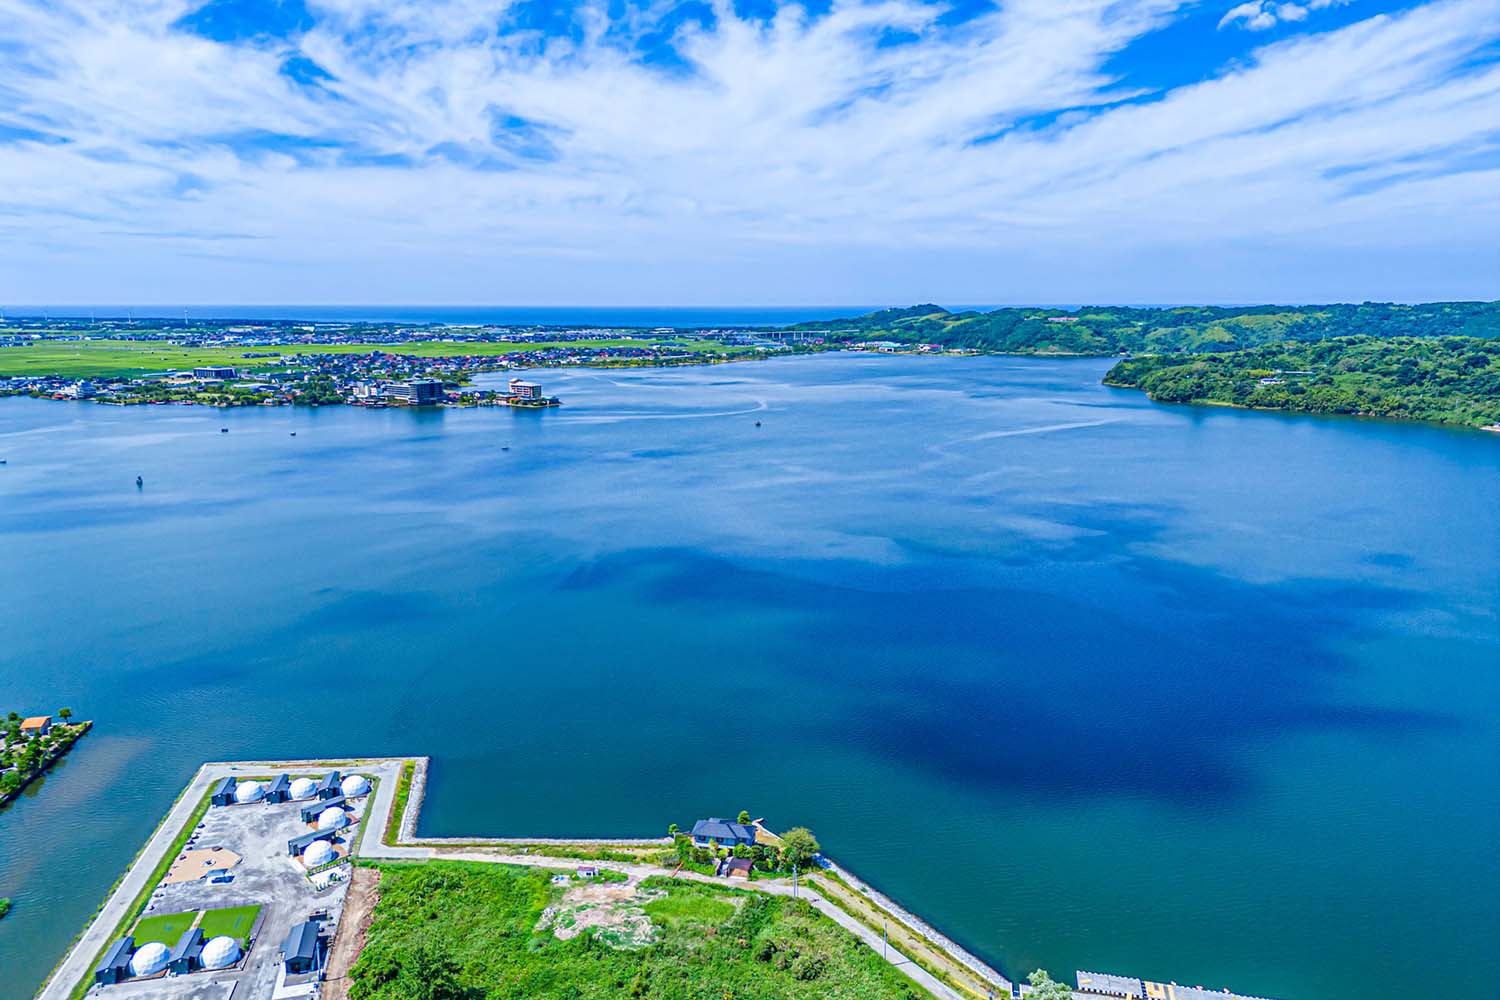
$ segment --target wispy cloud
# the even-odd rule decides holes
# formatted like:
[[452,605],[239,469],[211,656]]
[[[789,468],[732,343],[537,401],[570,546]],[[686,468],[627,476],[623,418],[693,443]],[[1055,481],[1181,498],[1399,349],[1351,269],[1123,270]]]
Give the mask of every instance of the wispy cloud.
[[[972,300],[1120,297],[1109,282],[1171,260],[1191,261],[1176,297],[1275,297],[1264,276],[1299,270],[1286,254],[1448,261],[1454,253],[1491,254],[1500,230],[1500,74],[1493,0],[1445,0],[1320,30],[1307,14],[1334,1],[1241,4],[1220,25],[1300,27],[1267,46],[1230,51],[1217,71],[1163,88],[1135,86],[1130,69],[1136,48],[1193,10],[1179,0],[1012,0],[970,16],[917,0],[838,1],[822,13],[787,5],[753,17],[731,3],[637,4],[611,19],[600,5],[559,9],[481,0],[310,0],[292,16],[257,19],[256,7],[169,0],[0,0],[0,296],[14,299],[329,300],[389,299],[687,301],[705,297],[773,300],[881,301],[949,295]],[[248,238],[239,261],[187,259],[227,234]]]
[[1278,2],[1274,0],[1249,0],[1231,8],[1219,22],[1219,28],[1238,26],[1254,31],[1264,31],[1281,23],[1305,21],[1310,12],[1344,4],[1351,0],[1306,0],[1302,2]]

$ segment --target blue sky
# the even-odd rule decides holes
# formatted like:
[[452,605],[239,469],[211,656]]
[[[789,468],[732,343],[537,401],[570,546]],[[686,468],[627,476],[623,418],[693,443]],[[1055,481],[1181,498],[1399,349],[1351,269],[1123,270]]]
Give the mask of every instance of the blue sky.
[[771,304],[957,302],[1227,302],[1500,298],[1500,11],[1495,0],[1199,0],[1027,0],[742,2],[397,0],[0,0],[0,302],[209,303]]

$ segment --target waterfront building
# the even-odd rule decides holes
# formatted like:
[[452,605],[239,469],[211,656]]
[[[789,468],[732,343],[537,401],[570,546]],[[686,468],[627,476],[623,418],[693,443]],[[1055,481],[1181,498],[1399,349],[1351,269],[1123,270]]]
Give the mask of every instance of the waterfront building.
[[202,366],[194,368],[193,375],[196,380],[231,380],[236,377],[237,371],[234,367],[226,366]]
[[236,801],[235,796],[237,781],[233,776],[227,776],[216,783],[210,793],[210,801],[213,806],[227,806]]
[[313,843],[319,840],[330,840],[336,838],[338,831],[334,829],[319,829],[288,839],[288,857],[299,857]]
[[111,947],[95,972],[95,983],[105,985],[117,983],[129,976],[129,960],[134,948],[134,940],[132,936],[127,936],[118,940]]
[[350,775],[344,778],[340,786],[343,798],[352,798],[367,794],[370,790],[370,783],[363,775]]
[[26,717],[20,724],[20,733],[23,738],[29,738],[46,735],[50,732],[52,721],[50,716]]
[[310,778],[300,777],[291,782],[290,789],[290,797],[295,800],[311,799],[317,792],[317,783]]
[[172,950],[168,960],[167,969],[174,974],[183,974],[196,971],[199,965],[200,956],[204,948],[204,935],[202,929],[194,928],[183,933],[177,944]]
[[691,835],[693,844],[700,847],[718,846],[727,847],[754,845],[756,837],[755,830],[750,826],[717,818],[710,818],[695,822]]
[[267,789],[265,795],[266,802],[275,803],[287,802],[291,798],[290,791],[290,781],[287,775],[281,774],[275,777]]
[[340,772],[336,770],[324,775],[318,782],[316,789],[316,797],[321,800],[341,796],[340,784],[341,778]]
[[392,383],[385,386],[382,393],[383,397],[402,401],[409,405],[419,406],[440,404],[443,400],[443,384],[439,379],[414,379],[405,383]]
[[508,382],[510,397],[519,401],[528,402],[541,402],[544,398],[541,385],[537,383],[514,378]]
[[335,807],[343,807],[346,800],[341,794],[331,798],[319,800],[315,800],[309,804],[301,807],[300,812],[300,818],[303,823],[314,823],[318,816],[327,809]]

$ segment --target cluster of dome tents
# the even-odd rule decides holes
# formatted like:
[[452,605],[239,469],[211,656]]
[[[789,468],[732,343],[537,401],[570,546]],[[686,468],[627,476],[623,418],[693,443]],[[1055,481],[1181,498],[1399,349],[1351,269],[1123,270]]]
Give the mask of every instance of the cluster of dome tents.
[[[268,791],[262,782],[251,780],[238,782],[234,789],[234,799],[237,804],[246,804],[261,801]],[[341,794],[345,797],[351,798],[366,794],[370,791],[370,783],[363,775],[349,775],[343,779],[339,787]],[[300,777],[291,782],[288,790],[292,800],[304,800],[313,798],[318,789],[317,782],[310,778]]]
[[[242,954],[238,940],[222,934],[211,939],[204,944],[198,958],[198,966],[205,970],[215,970],[227,968],[238,962]],[[133,977],[147,977],[156,975],[166,970],[171,959],[171,953],[165,944],[158,942],[149,942],[134,951],[128,963],[129,974]]]

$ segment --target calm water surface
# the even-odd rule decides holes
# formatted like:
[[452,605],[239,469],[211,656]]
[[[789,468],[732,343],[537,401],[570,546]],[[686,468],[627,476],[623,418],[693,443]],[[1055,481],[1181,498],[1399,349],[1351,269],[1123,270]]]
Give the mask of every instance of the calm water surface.
[[0,889],[17,907],[0,925],[0,996],[29,996],[202,759],[420,752],[436,757],[423,834],[654,835],[699,816],[751,810],[777,825],[809,824],[833,855],[1008,972],[1112,970],[1301,1000],[1369,1000],[1424,983],[1433,995],[1493,996],[1500,924],[1500,437],[1415,426],[1167,407],[1097,385],[1108,362],[825,356],[671,371],[538,373],[567,404],[552,412],[146,409],[0,399],[0,710],[72,708],[100,725],[61,768],[0,818]]

